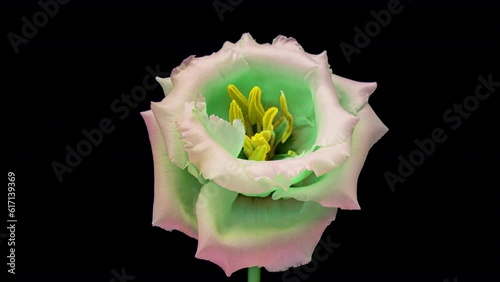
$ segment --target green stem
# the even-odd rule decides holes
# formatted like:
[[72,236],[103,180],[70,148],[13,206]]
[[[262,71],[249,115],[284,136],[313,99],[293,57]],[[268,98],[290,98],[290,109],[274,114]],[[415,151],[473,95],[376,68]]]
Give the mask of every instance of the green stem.
[[260,275],[261,271],[259,267],[251,267],[249,268],[248,269],[248,282],[260,282]]

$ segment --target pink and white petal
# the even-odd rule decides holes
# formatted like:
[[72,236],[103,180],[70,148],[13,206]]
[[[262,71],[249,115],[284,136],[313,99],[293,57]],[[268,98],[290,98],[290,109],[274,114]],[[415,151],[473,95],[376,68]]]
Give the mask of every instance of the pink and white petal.
[[163,90],[165,96],[167,96],[171,92],[173,88],[173,84],[171,78],[169,77],[165,78],[155,77],[156,81],[159,83]]
[[340,104],[337,95],[331,76],[331,71],[327,63],[323,62],[307,79],[310,84],[310,88],[313,94],[313,100],[315,107],[315,114],[318,131],[316,138],[316,146],[331,146],[343,142],[349,138],[352,134],[353,129],[358,121],[357,117],[345,111]]
[[274,185],[286,191],[291,184],[291,181],[305,170],[313,171],[315,175],[320,176],[325,174],[344,163],[350,156],[350,138],[343,142],[335,145],[321,148],[311,153],[305,154],[300,157],[286,159],[273,161],[261,162],[255,162],[240,160],[242,166],[252,179],[256,181],[267,179],[273,181]]
[[147,111],[141,113],[145,121],[148,131],[152,149],[154,164],[154,174],[155,178],[154,189],[153,220],[153,225],[164,229],[170,231],[175,229],[182,232],[191,237],[196,238],[198,237],[197,223],[195,207],[198,196],[202,185],[186,170],[181,169],[175,165],[167,158],[165,144],[155,117],[151,111]]
[[[218,52],[211,55],[198,58],[191,56],[184,60],[181,65],[173,70],[170,79],[173,86],[169,94],[160,102],[156,103],[152,103],[151,108],[156,117],[162,133],[167,145],[167,154],[170,160],[180,168],[185,168],[189,165],[189,160],[187,155],[182,148],[183,144],[179,140],[179,135],[176,129],[176,122],[183,111],[185,102],[193,102],[207,84],[212,81],[217,80],[224,80],[224,71],[229,68],[235,70],[248,68],[248,66],[239,53],[231,48],[223,48]],[[162,88],[169,90],[168,80],[163,83]]]
[[278,47],[285,48],[296,51],[300,52],[304,52],[304,50],[300,44],[298,43],[296,39],[292,37],[288,37],[280,35],[273,40],[272,45]]
[[[245,130],[244,126],[240,120],[235,120],[231,123],[220,118],[214,115],[208,116],[206,112],[206,107],[205,98],[199,94],[195,102],[187,103],[185,105],[185,110],[183,116],[178,122],[179,128],[183,128],[183,132],[197,129],[206,131],[210,137],[216,143],[227,152],[233,157],[237,157],[241,152],[245,138]],[[186,138],[180,134],[188,147],[188,144],[195,144],[188,138]],[[198,129],[195,125],[199,125],[200,121],[203,127]],[[200,136],[200,132],[193,132],[193,135]],[[190,135],[189,133],[185,135]]]
[[360,82],[352,80],[333,74],[332,79],[334,85],[337,93],[340,97],[340,103],[345,110],[352,114],[357,115],[359,110],[361,110],[368,102],[369,96],[374,92],[377,87],[377,82]]
[[240,269],[255,266],[264,267],[269,271],[283,271],[291,267],[299,266],[310,262],[314,250],[327,226],[335,219],[337,209],[324,207],[315,202],[302,202],[294,200],[273,200],[269,198],[257,198],[247,197],[220,187],[212,181],[203,186],[197,205],[198,226],[199,230],[198,246],[196,257],[213,262],[222,267],[227,276]]
[[[186,153],[183,149],[183,144],[180,139],[180,135],[175,126],[175,122],[177,118],[178,113],[168,106],[163,103],[157,103],[153,102],[151,105],[151,110],[154,115],[160,130],[161,135],[165,141],[165,145],[166,154],[169,160],[181,169],[185,169],[189,165],[189,161],[188,157]],[[167,96],[164,100],[170,97],[171,96]]]
[[360,209],[357,199],[357,184],[358,178],[370,148],[389,130],[380,120],[372,109],[368,103],[360,110],[358,115],[360,120],[353,133],[351,149],[351,157],[340,166],[334,169],[330,172],[316,179],[310,184],[295,188],[291,188],[287,191],[277,190],[272,194],[273,199],[282,199],[293,198],[302,201],[315,201],[326,207],[336,207],[344,209]]
[[234,49],[241,53],[245,60],[252,67],[261,66],[265,66],[268,68],[286,70],[291,75],[299,77],[305,77],[309,73],[318,67],[318,63],[303,51],[299,52],[297,48],[290,48],[291,41],[287,44],[283,44],[280,39],[274,45],[266,44],[259,44],[252,38],[250,34],[246,33],[242,37],[235,45]]

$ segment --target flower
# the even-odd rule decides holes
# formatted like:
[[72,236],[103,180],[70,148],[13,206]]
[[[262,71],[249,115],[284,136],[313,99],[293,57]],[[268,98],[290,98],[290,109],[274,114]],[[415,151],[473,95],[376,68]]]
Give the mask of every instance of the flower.
[[162,101],[151,104],[151,110],[142,113],[148,129],[153,152],[155,183],[154,191],[153,224],[166,230],[178,230],[198,240],[196,257],[217,263],[229,275],[239,269],[255,266],[264,267],[269,271],[278,271],[308,263],[324,230],[335,218],[337,209],[360,209],[356,194],[358,176],[371,146],[388,131],[367,102],[369,97],[376,87],[376,83],[357,82],[332,74],[325,51],[317,56],[306,53],[295,39],[279,36],[270,44],[259,44],[247,33],[235,44],[226,41],[221,50],[208,56],[198,58],[191,56],[174,69],[169,78],[157,78],[167,96]]

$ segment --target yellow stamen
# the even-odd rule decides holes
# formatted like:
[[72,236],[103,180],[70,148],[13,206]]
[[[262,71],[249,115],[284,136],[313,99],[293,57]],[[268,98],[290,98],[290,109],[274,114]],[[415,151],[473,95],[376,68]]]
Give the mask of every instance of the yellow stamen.
[[260,145],[262,146],[257,147],[250,156],[249,159],[249,160],[262,161],[266,159],[267,149],[265,145]]
[[282,115],[281,115],[276,122],[273,123],[273,128],[275,128],[279,127],[284,120],[286,118]]
[[281,142],[284,143],[289,137],[291,135],[293,123],[293,118],[289,111],[288,110],[285,94],[281,90],[280,103],[280,104],[284,117],[287,119],[288,123],[286,130],[281,139]]
[[237,119],[242,120],[240,121],[244,122],[244,118],[243,113],[241,109],[235,100],[232,100],[231,105],[230,103],[229,118],[229,119],[232,124],[234,120]]
[[244,95],[232,84],[230,84],[229,86],[228,84],[227,90],[229,97],[236,102],[244,114],[248,112],[248,102]]
[[272,123],[278,112],[278,109],[275,107],[270,107],[265,113],[262,120],[263,128],[263,130],[266,130],[273,131],[274,128]]
[[251,142],[254,149],[261,146],[265,146],[266,148],[266,153],[270,151],[271,148],[265,137],[260,133],[258,133],[251,137]]
[[250,155],[251,156],[254,150],[250,137],[249,137],[246,135],[245,134],[245,139],[243,147],[244,152],[248,159]]
[[258,86],[254,86],[251,91],[249,95],[248,110],[249,119],[252,125],[257,124],[261,126],[263,125],[261,124],[260,124],[265,113],[263,106],[261,102],[261,90]]
[[273,133],[273,131],[271,130],[264,130],[260,132],[267,142],[270,143],[269,141],[271,140]]

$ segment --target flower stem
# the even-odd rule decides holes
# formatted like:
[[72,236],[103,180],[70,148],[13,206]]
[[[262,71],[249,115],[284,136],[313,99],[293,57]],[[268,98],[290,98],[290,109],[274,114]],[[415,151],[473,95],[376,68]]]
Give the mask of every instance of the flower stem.
[[259,267],[249,267],[248,270],[248,282],[260,282],[260,275],[261,271]]

